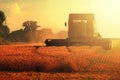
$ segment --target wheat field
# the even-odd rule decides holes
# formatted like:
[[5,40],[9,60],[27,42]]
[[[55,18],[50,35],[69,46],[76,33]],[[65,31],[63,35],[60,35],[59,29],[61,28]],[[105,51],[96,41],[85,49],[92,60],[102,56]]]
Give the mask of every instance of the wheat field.
[[[92,47],[88,46],[73,46],[67,47],[63,46],[59,47],[40,47],[37,49],[31,45],[21,46],[23,45],[4,45],[0,46],[0,80],[24,80],[28,79],[29,80],[41,80],[41,78],[44,78],[45,80],[69,80],[71,77],[71,80],[102,80],[119,80],[120,76],[119,77],[120,69],[120,48],[118,43],[120,43],[114,41],[113,44],[114,44],[113,49],[109,50],[104,50],[100,47],[96,46]],[[47,75],[47,79],[46,78]]]

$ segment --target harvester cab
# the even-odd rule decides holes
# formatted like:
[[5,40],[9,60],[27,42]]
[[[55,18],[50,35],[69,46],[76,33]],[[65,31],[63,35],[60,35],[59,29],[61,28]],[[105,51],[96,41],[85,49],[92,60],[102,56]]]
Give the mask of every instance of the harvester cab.
[[68,37],[72,39],[82,37],[94,37],[95,33],[95,29],[94,22],[95,22],[94,18],[94,14],[71,14],[69,15],[68,30]]
[[[105,49],[107,50],[111,49],[112,44],[110,39],[105,38],[101,38],[101,36],[97,31],[96,33],[95,25],[95,21],[94,14],[71,14],[69,15],[68,26],[68,38],[66,39],[46,39],[45,44],[46,42],[46,46],[84,46],[82,45],[91,46],[101,46]],[[66,26],[66,23],[65,24]]]

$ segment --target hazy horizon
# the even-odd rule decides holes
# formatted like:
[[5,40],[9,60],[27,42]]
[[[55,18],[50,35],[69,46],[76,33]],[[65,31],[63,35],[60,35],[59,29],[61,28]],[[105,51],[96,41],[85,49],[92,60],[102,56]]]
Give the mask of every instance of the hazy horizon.
[[59,0],[34,0],[36,1],[30,0],[24,0],[26,1],[18,0],[0,0],[0,10],[4,11],[7,18],[7,24],[9,27],[11,31],[17,30],[21,28],[22,28],[22,23],[27,20],[33,20],[38,21],[38,25],[40,25],[42,29],[43,28],[52,28],[53,32],[57,32],[63,30],[67,30],[67,27],[64,26],[64,22],[67,22],[68,20],[68,15],[71,13],[91,13],[95,14],[96,23],[97,27],[97,31],[100,32],[103,37],[118,38],[120,38],[120,33],[119,29],[120,25],[120,9],[119,0],[98,0],[61,0],[57,1]]

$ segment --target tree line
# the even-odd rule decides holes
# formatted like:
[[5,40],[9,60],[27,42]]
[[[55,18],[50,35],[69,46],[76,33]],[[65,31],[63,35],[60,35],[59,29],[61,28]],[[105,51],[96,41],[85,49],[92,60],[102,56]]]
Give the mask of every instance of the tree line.
[[24,21],[23,23],[23,27],[22,25],[21,29],[10,32],[10,30],[8,26],[6,24],[6,20],[5,22],[6,18],[5,15],[3,11],[0,11],[0,44],[8,44],[10,42],[43,42],[44,44],[44,40],[47,38],[63,38],[67,37],[67,33],[66,31],[62,31],[56,34],[53,33],[51,29],[47,28],[45,28],[38,30],[39,27],[42,27],[38,25],[37,22],[38,21]]

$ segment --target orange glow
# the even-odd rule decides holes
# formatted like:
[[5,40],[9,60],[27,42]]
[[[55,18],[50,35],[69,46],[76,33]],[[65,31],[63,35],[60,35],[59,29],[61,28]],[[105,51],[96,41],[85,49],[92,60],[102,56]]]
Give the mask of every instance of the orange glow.
[[103,37],[120,38],[120,33],[119,29],[120,23],[119,25],[120,17],[120,4],[119,6],[120,1],[118,0],[73,0],[69,0],[51,1],[47,0],[41,1],[42,0],[32,1],[32,0],[21,2],[23,1],[17,0],[12,1],[6,0],[7,1],[1,0],[1,4],[0,6],[3,11],[5,11],[7,18],[7,23],[12,31],[18,29],[19,29],[22,27],[22,23],[26,20],[34,20],[38,21],[38,25],[39,24],[43,27],[41,28],[47,27],[52,28],[54,32],[57,32],[61,30],[67,30],[67,27],[64,27],[64,22],[66,22],[68,21],[68,17],[69,13],[94,13],[95,15],[97,27],[97,31],[100,32]]

